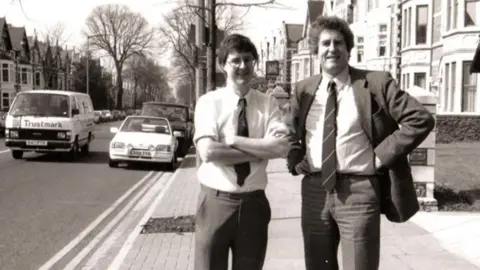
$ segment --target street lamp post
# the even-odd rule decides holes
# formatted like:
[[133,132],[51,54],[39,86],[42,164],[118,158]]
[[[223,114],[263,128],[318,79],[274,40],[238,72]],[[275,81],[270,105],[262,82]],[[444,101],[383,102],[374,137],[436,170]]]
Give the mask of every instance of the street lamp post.
[[86,53],[87,51],[86,60],[86,92],[88,96],[89,94],[89,58],[90,54],[89,47],[89,42],[90,36],[87,36],[87,46]]

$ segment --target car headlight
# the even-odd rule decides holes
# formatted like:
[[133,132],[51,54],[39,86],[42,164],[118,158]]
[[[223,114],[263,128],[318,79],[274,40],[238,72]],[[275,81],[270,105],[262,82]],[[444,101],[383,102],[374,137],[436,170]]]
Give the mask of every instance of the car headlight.
[[155,149],[157,151],[167,151],[167,152],[171,151],[171,149],[170,145],[157,145]]
[[13,138],[18,138],[19,136],[19,134],[17,130],[6,130],[6,137]]
[[72,138],[71,137],[71,132],[58,132],[57,134],[57,138],[63,140]]
[[121,142],[113,142],[112,144],[112,148],[118,149],[122,149],[125,148],[125,143]]

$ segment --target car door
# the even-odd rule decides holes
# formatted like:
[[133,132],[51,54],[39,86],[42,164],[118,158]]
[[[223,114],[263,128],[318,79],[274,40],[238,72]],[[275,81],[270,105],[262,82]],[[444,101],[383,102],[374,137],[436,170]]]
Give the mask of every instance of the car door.
[[93,105],[91,101],[91,98],[87,96],[83,96],[84,102],[85,112],[86,132],[88,137],[88,133],[94,134],[93,133],[95,126],[95,117],[96,117],[93,109]]
[[79,113],[80,114],[72,115],[71,119],[72,125],[72,130],[73,136],[78,136],[79,141],[81,140],[83,136],[82,131],[82,127],[81,118],[80,116],[82,111],[79,105],[79,103],[75,96],[72,96],[70,97],[71,101],[71,109],[73,113],[73,110],[78,109]]
[[91,120],[90,115],[90,109],[89,105],[87,101],[87,97],[83,95],[78,95],[78,99],[83,110],[80,117],[82,125],[82,132],[83,136],[82,139],[86,139],[88,138],[88,134],[91,130],[93,126],[93,116]]

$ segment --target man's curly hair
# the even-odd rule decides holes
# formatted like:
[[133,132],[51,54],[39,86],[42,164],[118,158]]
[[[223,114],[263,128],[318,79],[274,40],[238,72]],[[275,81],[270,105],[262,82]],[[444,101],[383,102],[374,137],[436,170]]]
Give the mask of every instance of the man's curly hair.
[[354,37],[353,33],[350,28],[348,23],[344,20],[338,17],[334,16],[325,16],[320,15],[316,19],[311,25],[308,35],[308,42],[311,52],[318,55],[319,39],[320,35],[323,30],[332,30],[340,32],[343,36],[346,44],[347,50],[350,53],[354,45]]

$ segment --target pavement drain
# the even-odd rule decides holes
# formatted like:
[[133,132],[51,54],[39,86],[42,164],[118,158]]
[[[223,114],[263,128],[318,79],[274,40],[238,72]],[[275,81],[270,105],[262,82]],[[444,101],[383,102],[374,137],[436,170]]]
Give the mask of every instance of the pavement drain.
[[144,224],[140,234],[168,233],[178,233],[195,232],[195,215],[189,215],[187,216],[168,217],[156,218],[151,218]]

